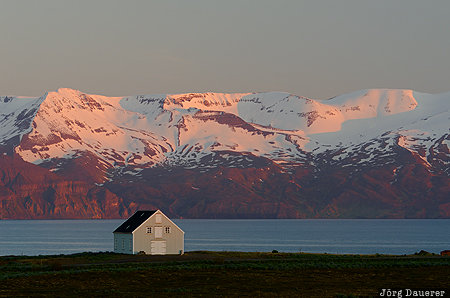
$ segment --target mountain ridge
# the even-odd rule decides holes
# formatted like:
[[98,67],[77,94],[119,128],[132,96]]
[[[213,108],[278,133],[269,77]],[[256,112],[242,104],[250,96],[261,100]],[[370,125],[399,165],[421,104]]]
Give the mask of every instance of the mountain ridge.
[[[397,89],[366,89],[324,100],[315,100],[282,92],[250,93],[190,93],[109,97],[84,93],[70,88],[62,88],[39,97],[27,98],[0,96],[0,151],[3,159],[23,160],[24,164],[30,163],[55,175],[62,181],[85,183],[84,194],[67,192],[50,183],[56,199],[61,192],[61,201],[83,201],[94,188],[119,202],[114,212],[88,207],[91,203],[83,203],[86,209],[66,212],[71,217],[109,217],[126,216],[138,208],[167,206],[169,215],[187,217],[328,217],[450,217],[449,143],[450,93],[427,94]],[[4,202],[19,201],[17,208],[24,211],[24,196],[41,207],[49,193],[42,190],[40,195],[20,193],[30,182],[20,185],[0,184],[0,199]],[[231,194],[224,193],[223,185],[233,182],[233,176],[210,180],[224,170],[245,177]],[[422,172],[429,185],[413,194],[407,189],[416,178],[413,171]],[[342,182],[331,189],[326,185],[331,177]],[[267,169],[280,186],[275,185],[260,169]],[[372,206],[372,211],[353,206],[355,199],[359,204]],[[205,185],[193,179],[193,174],[211,182]],[[179,177],[182,187],[171,181],[170,173]],[[1,217],[14,217],[14,211],[2,211]],[[373,175],[377,176],[378,189],[369,183]],[[37,214],[24,212],[18,217],[35,218]],[[425,209],[419,196],[433,203]],[[155,178],[155,172],[167,178],[165,182]],[[40,216],[63,216],[44,212]],[[258,180],[266,181],[267,187],[260,186]],[[214,197],[214,192],[223,196],[224,200]],[[407,206],[412,199],[416,207]],[[338,173],[345,175],[344,179],[337,177]],[[436,200],[428,199],[432,193]],[[358,183],[363,175],[369,175]],[[245,192],[250,199],[242,197]]]

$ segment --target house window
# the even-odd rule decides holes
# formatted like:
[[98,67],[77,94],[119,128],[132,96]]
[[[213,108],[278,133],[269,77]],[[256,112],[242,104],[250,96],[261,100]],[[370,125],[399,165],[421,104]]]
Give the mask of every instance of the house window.
[[152,233],[152,227],[146,227],[146,233]]
[[165,227],[165,233],[171,233],[171,227]]
[[116,238],[114,244],[114,249],[117,250],[118,248],[118,241]]
[[125,241],[123,238],[122,243],[122,249],[125,249]]
[[129,249],[132,250],[132,241],[130,238],[129,243]]
[[161,214],[156,214],[155,222],[158,223],[162,223],[162,218]]

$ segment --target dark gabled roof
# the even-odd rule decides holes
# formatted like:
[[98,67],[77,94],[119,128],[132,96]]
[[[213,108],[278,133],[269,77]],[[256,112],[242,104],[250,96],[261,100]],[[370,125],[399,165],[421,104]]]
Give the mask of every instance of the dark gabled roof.
[[137,228],[145,221],[157,211],[158,210],[154,210],[150,211],[136,211],[132,216],[116,229],[113,233],[131,233]]

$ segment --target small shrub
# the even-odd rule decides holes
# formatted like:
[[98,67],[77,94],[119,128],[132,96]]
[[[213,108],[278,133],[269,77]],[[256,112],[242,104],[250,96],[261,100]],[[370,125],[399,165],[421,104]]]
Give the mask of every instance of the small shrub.
[[424,256],[429,256],[433,255],[432,253],[422,250],[419,252],[417,252],[413,255]]

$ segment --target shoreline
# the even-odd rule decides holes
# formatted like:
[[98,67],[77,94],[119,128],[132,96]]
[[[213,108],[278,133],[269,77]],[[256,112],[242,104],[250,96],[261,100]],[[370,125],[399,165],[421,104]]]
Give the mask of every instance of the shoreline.
[[216,254],[220,255],[227,254],[231,255],[235,254],[264,255],[270,256],[271,255],[310,255],[321,256],[319,255],[328,256],[365,257],[411,257],[424,256],[431,257],[442,256],[440,253],[430,252],[423,250],[410,254],[394,254],[372,253],[367,254],[361,253],[343,253],[299,252],[286,252],[274,250],[272,251],[229,251],[225,250],[221,251],[205,250],[195,250],[191,251],[187,251],[182,255],[170,255],[128,254],[116,253],[112,251],[88,251],[71,253],[51,254],[27,255],[23,254],[17,255],[13,254],[5,255],[0,255],[0,259],[10,257],[38,258],[53,257],[75,257],[85,255],[106,255],[129,256],[163,257],[174,257],[193,254],[213,255]]

